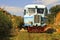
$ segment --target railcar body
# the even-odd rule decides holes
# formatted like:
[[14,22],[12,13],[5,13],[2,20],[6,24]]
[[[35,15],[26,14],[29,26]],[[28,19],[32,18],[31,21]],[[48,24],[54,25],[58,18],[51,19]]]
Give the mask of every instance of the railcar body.
[[46,25],[46,19],[47,11],[47,7],[44,5],[32,4],[30,5],[26,5],[24,9],[24,26],[32,26],[30,27],[35,26],[41,26],[42,27]]
[[47,7],[44,5],[36,4],[32,4],[30,5],[26,5],[24,8],[24,27],[27,27],[28,32],[46,32],[50,33],[48,32],[52,33],[53,31],[54,30],[50,28],[52,27],[50,27],[46,24],[47,20],[47,16],[48,12]]

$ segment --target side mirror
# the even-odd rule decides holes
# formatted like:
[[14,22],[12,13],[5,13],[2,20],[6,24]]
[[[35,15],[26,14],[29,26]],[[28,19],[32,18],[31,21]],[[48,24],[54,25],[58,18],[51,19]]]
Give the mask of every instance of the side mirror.
[[26,10],[24,10],[24,15],[26,15]]

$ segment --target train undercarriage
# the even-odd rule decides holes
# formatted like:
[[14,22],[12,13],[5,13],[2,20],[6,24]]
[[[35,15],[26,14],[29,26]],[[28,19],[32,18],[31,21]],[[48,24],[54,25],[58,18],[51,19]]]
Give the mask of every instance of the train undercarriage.
[[44,27],[39,26],[35,26],[29,27],[31,26],[27,27],[28,32],[31,33],[51,33],[56,32],[56,30],[52,28],[47,26],[46,24]]

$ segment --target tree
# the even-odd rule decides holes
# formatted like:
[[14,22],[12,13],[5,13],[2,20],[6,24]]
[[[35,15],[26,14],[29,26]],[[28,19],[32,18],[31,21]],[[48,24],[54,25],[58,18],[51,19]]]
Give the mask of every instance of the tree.
[[55,18],[57,14],[60,10],[60,5],[55,5],[57,6],[54,6],[49,9],[50,13],[49,15],[48,13],[48,19],[49,23],[53,24],[55,20]]
[[53,14],[49,14],[47,15],[48,19],[48,24],[53,24],[54,22],[54,18]]
[[52,15],[56,17],[56,15],[60,10],[60,5],[56,5],[56,6],[51,7],[49,11],[50,11]]
[[17,28],[22,28],[23,22],[23,17],[19,16],[14,16],[15,20],[16,25],[15,23],[15,25],[19,27]]
[[0,40],[8,40],[10,39],[6,37],[9,37],[11,28],[12,27],[11,24],[12,26],[11,21],[8,16],[9,15],[6,15],[7,12],[5,10],[6,14],[5,12],[4,14],[4,10],[0,10]]

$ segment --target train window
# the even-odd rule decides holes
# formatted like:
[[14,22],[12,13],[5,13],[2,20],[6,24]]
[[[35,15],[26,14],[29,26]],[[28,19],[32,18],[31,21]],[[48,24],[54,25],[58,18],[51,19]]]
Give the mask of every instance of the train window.
[[28,8],[28,12],[31,13],[35,13],[35,8]]
[[37,13],[39,13],[43,14],[44,10],[43,8],[37,8]]

